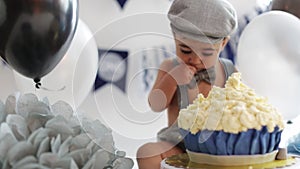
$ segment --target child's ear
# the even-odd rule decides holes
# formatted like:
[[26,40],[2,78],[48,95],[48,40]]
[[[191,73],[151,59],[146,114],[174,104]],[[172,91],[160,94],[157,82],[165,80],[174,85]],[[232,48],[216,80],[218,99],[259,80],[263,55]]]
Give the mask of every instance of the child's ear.
[[229,41],[230,37],[231,36],[228,36],[224,38],[221,43],[221,51],[224,50],[225,47]]

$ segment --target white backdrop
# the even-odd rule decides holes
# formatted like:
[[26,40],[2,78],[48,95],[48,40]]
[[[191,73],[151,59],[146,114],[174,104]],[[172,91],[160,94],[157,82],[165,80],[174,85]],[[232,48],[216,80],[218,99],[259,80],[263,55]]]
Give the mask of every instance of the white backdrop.
[[[84,112],[90,117],[99,119],[113,130],[114,140],[117,148],[125,151],[129,157],[135,158],[137,149],[143,144],[150,141],[156,141],[156,134],[158,130],[167,125],[166,117],[165,113],[152,113],[147,103],[147,92],[143,88],[142,79],[145,68],[152,74],[154,74],[160,61],[159,56],[163,54],[160,49],[162,47],[170,53],[174,50],[172,47],[173,41],[171,34],[168,20],[166,14],[171,3],[171,0],[128,0],[122,10],[116,0],[80,0],[80,16],[90,28],[94,34],[99,48],[104,49],[124,50],[130,52],[127,60],[128,64],[128,68],[126,86],[126,94],[116,87],[108,84],[89,95],[87,99],[79,109]],[[147,58],[149,64],[143,65],[143,58]]]
[[16,83],[14,79],[14,75],[11,68],[6,65],[3,64],[1,58],[0,59],[0,99],[4,102],[8,96],[16,91]]

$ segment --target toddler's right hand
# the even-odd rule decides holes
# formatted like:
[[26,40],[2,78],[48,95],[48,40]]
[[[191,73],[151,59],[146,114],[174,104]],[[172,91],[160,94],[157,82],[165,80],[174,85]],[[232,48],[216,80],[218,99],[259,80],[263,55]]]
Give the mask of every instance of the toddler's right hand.
[[184,63],[180,63],[180,64],[176,66],[169,72],[172,77],[177,83],[177,85],[182,85],[189,84],[194,77],[194,75],[196,72],[197,71],[196,68],[190,65],[188,65]]

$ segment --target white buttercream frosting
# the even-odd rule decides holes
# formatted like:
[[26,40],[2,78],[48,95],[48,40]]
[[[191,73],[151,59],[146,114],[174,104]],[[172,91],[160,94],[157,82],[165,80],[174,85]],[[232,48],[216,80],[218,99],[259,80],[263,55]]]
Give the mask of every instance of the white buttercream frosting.
[[248,86],[241,82],[241,73],[233,73],[227,81],[224,88],[214,86],[210,92],[207,98],[206,98],[201,94],[185,109],[180,110],[178,120],[179,127],[188,130],[194,134],[201,130],[207,129],[208,130],[215,130],[219,131],[222,130],[226,132],[235,134],[250,129],[255,129],[260,130],[263,126],[267,126],[268,132],[273,132],[276,126],[281,130],[284,128],[283,118],[276,108],[269,104],[267,98],[256,95],[253,89],[249,88]]

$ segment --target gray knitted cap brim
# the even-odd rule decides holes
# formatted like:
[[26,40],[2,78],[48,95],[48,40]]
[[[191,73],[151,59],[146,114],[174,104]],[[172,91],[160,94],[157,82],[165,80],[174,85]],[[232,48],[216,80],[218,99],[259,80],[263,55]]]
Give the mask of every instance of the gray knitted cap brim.
[[182,31],[181,30],[176,28],[173,24],[170,24],[172,30],[175,35],[179,35],[184,37],[190,39],[198,41],[205,43],[208,43],[215,44],[223,40],[224,38],[225,37],[218,38],[214,38],[207,36],[202,32],[201,33],[200,29],[198,33],[194,33]]

